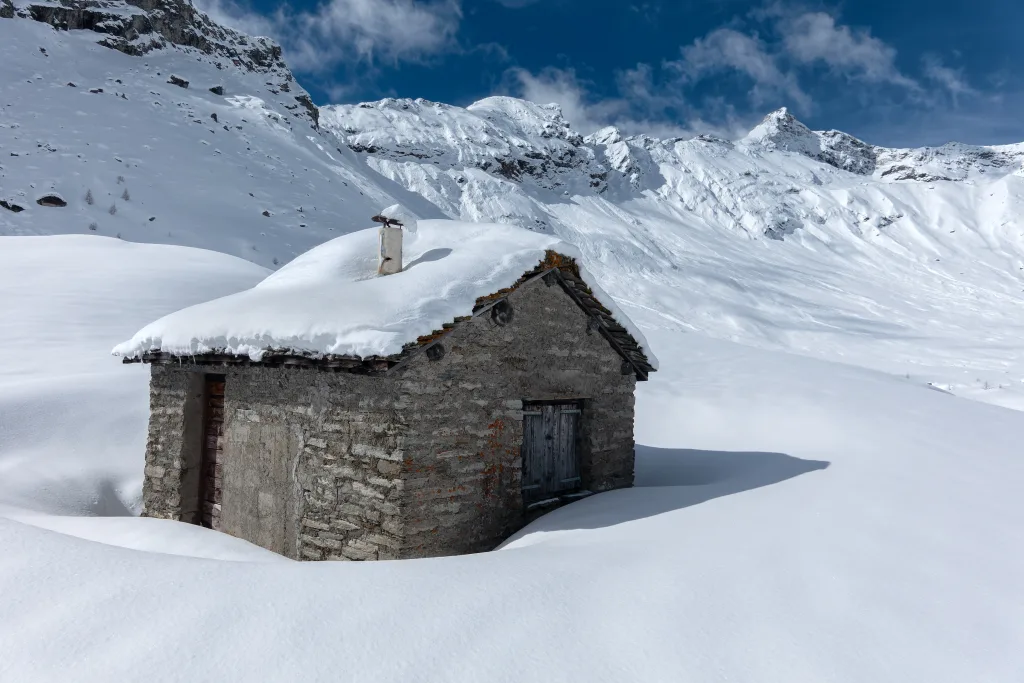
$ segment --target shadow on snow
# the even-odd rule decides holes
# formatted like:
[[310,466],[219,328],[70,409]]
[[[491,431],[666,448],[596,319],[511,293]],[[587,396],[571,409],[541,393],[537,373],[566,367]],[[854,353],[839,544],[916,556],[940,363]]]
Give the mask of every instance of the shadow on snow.
[[713,499],[779,483],[807,473],[826,469],[830,463],[826,461],[806,460],[780,453],[766,452],[734,452],[663,448],[637,445],[635,488],[603,493],[559,509],[538,519],[508,540],[513,540],[527,534],[543,531],[602,528],[649,517],[703,503]]

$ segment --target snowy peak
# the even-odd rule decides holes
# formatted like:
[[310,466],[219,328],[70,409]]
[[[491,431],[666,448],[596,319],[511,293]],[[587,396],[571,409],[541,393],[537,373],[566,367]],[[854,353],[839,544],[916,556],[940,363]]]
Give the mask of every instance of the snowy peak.
[[769,114],[740,141],[745,144],[770,151],[778,150],[802,154],[840,169],[862,175],[870,175],[875,171],[877,154],[874,147],[840,131],[831,131],[820,133],[812,131],[783,107]]
[[740,142],[750,149],[798,153],[842,170],[892,181],[961,181],[981,178],[994,172],[1012,173],[1024,159],[1024,145],[1011,145],[995,147],[965,145],[960,143],[950,143],[934,148],[907,149],[889,148],[872,145],[841,131],[811,131],[784,107],[771,113]]
[[593,133],[585,138],[586,143],[590,145],[609,145],[620,142],[624,139],[621,132],[617,127],[612,126],[608,126]]
[[780,150],[796,152],[812,155],[817,154],[820,149],[820,143],[817,136],[808,128],[794,117],[787,108],[783,107],[768,114],[742,141],[748,144],[756,144],[768,150]]
[[560,107],[556,104],[542,105],[516,98],[503,96],[494,96],[479,101],[468,106],[466,110],[481,116],[491,122],[501,122],[511,130],[524,137],[557,138],[563,139],[575,145],[582,144],[583,137],[572,129],[569,122],[564,119]]
[[335,105],[322,108],[324,129],[335,134],[353,151],[370,155],[379,170],[386,166],[393,169],[395,164],[429,163],[434,167],[430,174],[445,173],[455,185],[465,184],[480,171],[489,175],[551,191],[580,191],[580,187],[597,186],[605,171],[580,134],[573,130],[555,105],[539,105],[510,97],[491,97],[464,108],[417,99],[390,99],[354,105]]

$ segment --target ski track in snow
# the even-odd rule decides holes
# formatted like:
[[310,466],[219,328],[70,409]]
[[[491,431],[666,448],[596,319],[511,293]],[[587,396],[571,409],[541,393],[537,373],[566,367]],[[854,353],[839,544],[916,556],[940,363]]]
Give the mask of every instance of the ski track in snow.
[[[0,20],[0,198],[26,208],[0,213],[0,471],[0,680],[240,680],[513,681],[1010,682],[1022,678],[1024,630],[1024,464],[1018,451],[1024,413],[984,403],[1024,408],[1022,176],[978,147],[879,151],[871,173],[854,175],[805,156],[827,152],[861,165],[864,151],[839,135],[814,136],[778,113],[743,141],[625,139],[609,129],[582,140],[553,108],[494,97],[466,109],[404,100],[323,109],[321,133],[293,117],[260,74],[218,68],[188,50],[161,50],[135,58],[95,45],[97,35],[19,20]],[[637,392],[637,488],[596,495],[546,515],[491,554],[378,563],[293,563],[215,531],[131,516],[137,512],[147,412],[147,368],[112,359],[110,349],[162,314],[250,288],[274,268],[332,237],[368,226],[368,217],[397,200],[422,217],[505,222],[545,232],[576,246],[596,280],[643,330],[662,366]],[[54,192],[69,202],[64,208],[39,207],[34,200]],[[500,158],[518,181],[481,166]],[[954,180],[890,180],[900,175],[948,176]],[[167,83],[170,72],[190,80],[188,91]],[[1019,145],[992,151],[1013,158]],[[223,82],[224,98],[206,91]]]

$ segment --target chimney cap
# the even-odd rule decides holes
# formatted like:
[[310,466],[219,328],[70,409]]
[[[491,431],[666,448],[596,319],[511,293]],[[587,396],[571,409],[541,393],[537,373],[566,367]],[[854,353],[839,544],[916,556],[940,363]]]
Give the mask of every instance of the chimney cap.
[[400,204],[394,204],[378,211],[376,216],[371,217],[373,221],[380,223],[385,227],[391,227],[400,228],[407,233],[412,234],[417,232],[418,217],[412,212]]
[[376,215],[371,218],[374,222],[382,223],[383,227],[396,227],[401,228],[404,224],[400,221],[396,219],[389,218],[381,213],[380,215]]

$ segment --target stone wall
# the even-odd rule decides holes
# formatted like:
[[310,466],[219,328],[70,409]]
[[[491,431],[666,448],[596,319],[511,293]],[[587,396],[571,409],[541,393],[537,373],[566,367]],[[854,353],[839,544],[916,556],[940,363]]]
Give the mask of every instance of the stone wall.
[[400,387],[411,407],[405,446],[406,458],[403,557],[429,556],[490,550],[527,522],[521,491],[522,400],[583,399],[581,430],[581,466],[582,488],[595,492],[632,485],[634,465],[633,427],[635,375],[622,372],[622,359],[596,329],[588,332],[587,316],[558,285],[536,279],[511,293],[501,316],[480,315],[459,326],[441,341],[444,356],[421,354],[406,368],[399,371]]
[[[325,373],[314,369],[249,367],[212,369],[225,375],[222,511],[220,530],[298,559],[385,559],[397,557],[402,525],[399,514],[403,452],[401,443],[405,428],[401,401],[391,380],[343,373]],[[202,400],[186,421],[190,384],[201,386],[205,369],[198,366],[156,365],[152,367],[150,433],[143,498],[145,515],[190,521],[183,516],[182,500],[193,495],[183,484],[189,470],[182,465],[192,458],[184,451],[201,448]],[[193,430],[195,438],[183,439],[185,430]]]
[[[632,485],[634,464],[633,415],[635,378],[601,334],[589,328],[587,316],[558,285],[535,279],[510,294],[499,315],[480,315],[456,327],[431,353],[421,352],[383,376],[255,366],[209,369],[225,377],[221,530],[297,559],[370,560],[457,554],[492,549],[529,520],[520,490],[523,400],[582,399],[580,456],[582,488],[595,492]],[[204,367],[183,365],[154,365],[144,495],[145,515],[192,521],[202,424]]]
[[340,559],[363,560],[396,558],[401,532],[400,516],[402,440],[406,430],[403,406],[394,384],[388,378],[324,372],[313,369],[245,367],[228,372],[226,381],[225,422],[227,462],[245,449],[245,425],[273,425],[272,430],[284,435],[281,445],[294,443],[294,453],[284,452],[294,465],[297,504],[289,507],[294,518],[294,551],[287,547],[285,554],[302,559]]
[[190,467],[193,462],[198,463],[202,437],[196,429],[201,429],[203,404],[202,377],[165,366],[152,366],[150,386],[150,412],[144,474],[143,499],[143,516],[154,517],[192,522],[197,503],[187,492],[183,511],[183,481],[190,483],[197,481],[198,471]]

